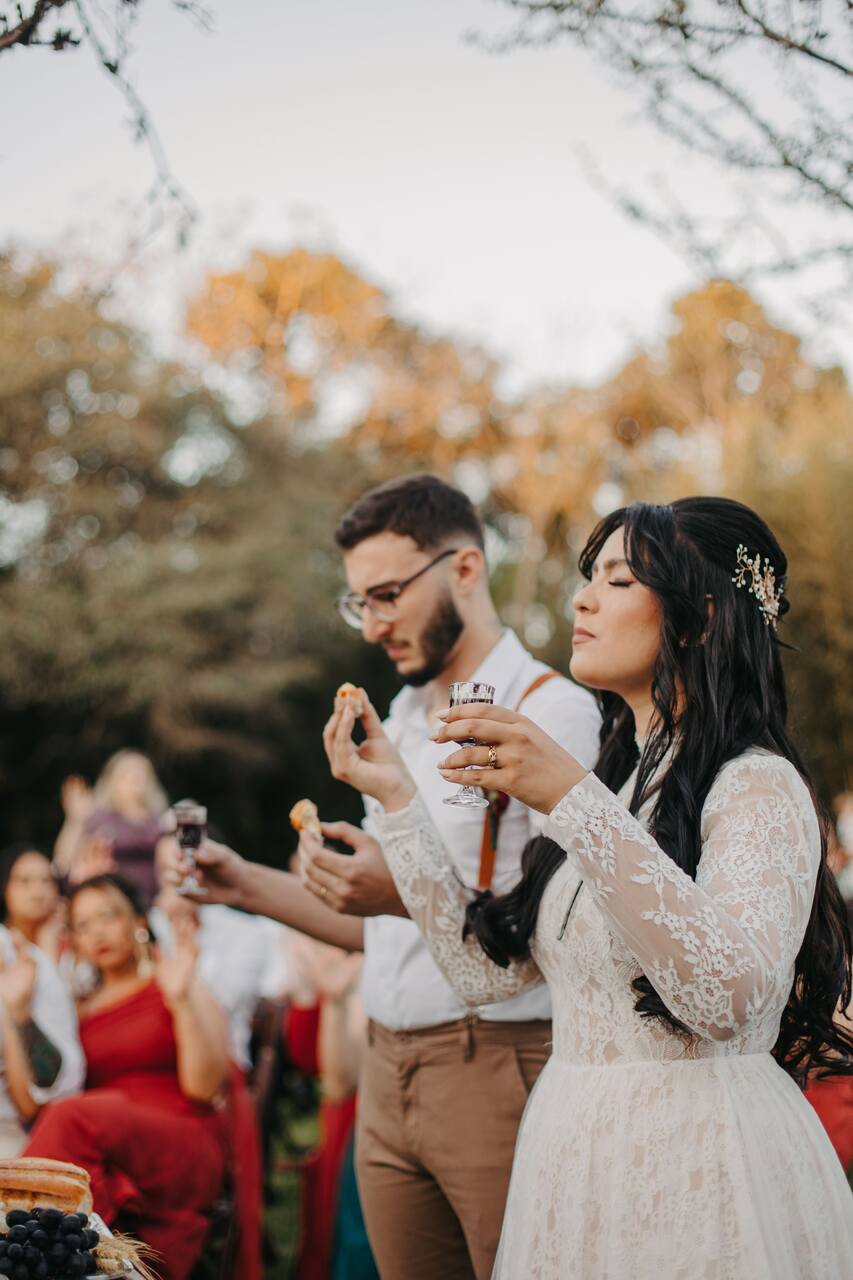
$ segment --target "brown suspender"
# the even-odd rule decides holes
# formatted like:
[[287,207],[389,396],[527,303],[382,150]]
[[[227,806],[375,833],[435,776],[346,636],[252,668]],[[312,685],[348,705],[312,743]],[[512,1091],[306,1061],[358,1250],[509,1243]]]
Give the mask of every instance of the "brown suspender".
[[[484,812],[484,820],[481,841],[478,881],[478,888],[482,891],[490,889],[493,879],[496,851],[492,838],[492,817],[488,809]],[[557,671],[549,670],[539,675],[525,690],[514,709],[517,713],[526,700],[530,696],[548,681],[559,675]],[[501,819],[498,813],[495,817],[496,829]]]

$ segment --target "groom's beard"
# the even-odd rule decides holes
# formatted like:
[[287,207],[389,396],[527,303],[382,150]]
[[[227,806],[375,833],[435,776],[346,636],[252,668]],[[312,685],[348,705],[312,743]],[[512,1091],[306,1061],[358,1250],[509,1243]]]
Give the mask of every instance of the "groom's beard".
[[420,638],[420,645],[424,658],[422,666],[402,675],[404,683],[416,687],[422,687],[440,675],[447,665],[450,656],[464,630],[464,623],[449,593],[437,605],[425,626]]

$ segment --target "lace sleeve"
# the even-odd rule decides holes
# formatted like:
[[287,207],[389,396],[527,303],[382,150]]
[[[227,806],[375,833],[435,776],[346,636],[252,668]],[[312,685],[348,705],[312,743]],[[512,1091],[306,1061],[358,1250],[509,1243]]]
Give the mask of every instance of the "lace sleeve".
[[419,793],[405,810],[392,814],[379,813],[377,821],[383,852],[401,897],[411,917],[418,925],[435,960],[462,1000],[471,1005],[491,1003],[511,998],[528,988],[544,982],[534,960],[513,963],[505,970],[488,959],[474,938],[462,938],[465,910],[473,894],[463,884]]
[[575,859],[590,891],[671,1012],[701,1038],[725,1041],[769,1009],[784,1004],[793,979],[794,964],[810,914],[820,854],[820,836],[816,813],[807,789],[791,763],[767,754],[748,754],[724,766],[711,788],[702,815],[702,852],[695,883],[669,858],[645,829],[598,779],[589,775],[557,804],[544,830]]

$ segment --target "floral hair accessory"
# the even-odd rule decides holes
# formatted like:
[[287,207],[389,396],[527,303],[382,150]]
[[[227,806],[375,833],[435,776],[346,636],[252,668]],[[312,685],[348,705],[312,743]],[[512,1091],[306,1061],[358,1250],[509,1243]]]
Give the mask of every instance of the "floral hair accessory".
[[732,581],[737,587],[746,587],[755,597],[765,622],[776,630],[780,604],[781,590],[776,587],[775,572],[768,558],[764,558],[763,567],[759,552],[751,560],[747,549],[742,543],[737,549],[737,569]]

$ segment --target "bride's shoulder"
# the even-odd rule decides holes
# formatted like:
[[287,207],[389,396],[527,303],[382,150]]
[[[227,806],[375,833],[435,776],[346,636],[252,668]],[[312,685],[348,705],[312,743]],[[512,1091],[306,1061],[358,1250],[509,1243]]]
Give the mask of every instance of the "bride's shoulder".
[[703,818],[732,807],[755,804],[767,809],[769,818],[773,809],[793,807],[803,819],[816,823],[817,819],[812,794],[795,765],[786,758],[764,749],[755,747],[726,762],[719,771],[710,789],[703,810]]

